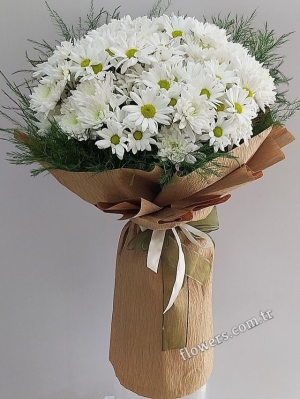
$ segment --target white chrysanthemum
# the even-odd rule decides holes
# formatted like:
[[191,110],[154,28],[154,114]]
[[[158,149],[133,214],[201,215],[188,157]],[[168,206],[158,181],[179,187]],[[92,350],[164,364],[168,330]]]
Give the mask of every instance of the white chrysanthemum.
[[35,72],[33,73],[33,77],[40,79],[40,83],[45,84],[53,84],[63,80],[66,83],[71,79],[70,70],[73,62],[64,60],[65,61],[60,61],[57,65],[53,65],[48,62],[46,62],[39,64],[34,68]]
[[110,148],[113,154],[116,154],[119,159],[123,159],[124,153],[127,148],[127,143],[126,145],[127,140],[124,134],[123,127],[120,123],[113,121],[107,121],[107,128],[97,131],[97,135],[102,138],[95,142],[96,146],[101,149]]
[[226,91],[225,96],[225,101],[228,106],[226,110],[229,113],[235,116],[239,120],[240,124],[246,124],[257,116],[258,107],[254,100],[248,96],[248,91],[241,88],[241,87],[235,85]]
[[213,48],[217,49],[222,45],[227,43],[227,35],[225,30],[219,28],[215,25],[207,23],[198,22],[195,26],[193,33],[194,33],[195,40],[199,47],[206,48]]
[[59,46],[56,46],[56,48],[53,53],[53,55],[49,57],[48,62],[53,65],[57,64],[62,61],[68,60],[69,58],[74,45],[73,45],[72,41],[62,41]]
[[158,131],[158,124],[169,125],[170,123],[170,119],[168,115],[172,113],[173,109],[168,106],[170,101],[168,97],[158,94],[156,89],[149,89],[144,90],[140,90],[139,95],[131,91],[131,99],[138,105],[127,105],[122,108],[129,113],[125,120],[127,119],[129,123],[133,123],[137,126],[141,125],[142,131],[144,131],[148,128],[152,134]]
[[213,147],[215,152],[220,151],[218,150],[224,151],[226,146],[232,145],[231,136],[238,126],[239,125],[231,120],[227,120],[221,116],[215,121],[211,124],[211,128],[206,133],[201,136],[201,141],[209,141],[209,145]]
[[97,96],[87,98],[84,105],[79,105],[77,113],[78,113],[78,120],[82,125],[86,129],[92,129],[96,130],[103,126],[104,123],[106,123],[107,119],[111,117],[111,112],[109,109],[109,105],[104,102],[102,98]]
[[237,146],[241,145],[240,144],[242,140],[247,146],[249,140],[253,134],[252,125],[251,121],[250,123],[239,125],[238,121],[234,122],[234,118],[230,121],[234,124],[235,122],[236,130],[235,128],[231,135],[232,144]]
[[55,108],[60,98],[64,88],[64,86],[59,84],[40,84],[34,88],[32,93],[30,96],[30,106],[32,110],[38,113],[42,113],[47,116],[49,112]]
[[239,79],[236,74],[236,71],[232,70],[229,63],[225,62],[219,63],[221,62],[217,59],[213,60],[208,60],[204,62],[204,68],[206,69],[207,73],[216,78],[220,83],[226,87],[226,85],[231,84],[237,84],[239,83]]
[[174,68],[173,72],[177,77],[179,76],[178,82],[184,81],[185,82],[189,82],[195,78],[196,78],[205,73],[203,66],[201,63],[197,63],[188,61],[185,65],[178,65],[178,66]]
[[70,98],[62,104],[61,109],[61,115],[55,118],[63,131],[67,133],[71,137],[75,138],[79,141],[85,141],[90,138],[88,133],[86,129],[84,129],[78,119],[78,115],[76,110],[76,106]]
[[197,145],[193,142],[187,137],[179,130],[177,125],[173,125],[169,128],[163,127],[159,136],[157,144],[159,150],[157,155],[164,161],[168,160],[177,165],[183,162],[191,163],[195,163],[197,159],[194,152],[198,151],[201,145]]
[[168,48],[170,44],[170,37],[164,32],[156,31],[146,39],[147,43],[151,46],[152,46],[156,49],[159,49],[160,47],[164,47]]
[[183,90],[181,97],[178,100],[176,106],[176,110],[174,118],[174,122],[179,122],[179,129],[185,129],[189,125],[193,132],[197,134],[201,134],[203,129],[205,130],[209,125],[211,117],[214,115],[212,110],[207,105],[205,97],[194,91]]
[[261,81],[260,87],[256,90],[254,94],[254,98],[256,102],[262,111],[265,111],[265,108],[275,103],[276,95],[276,88],[274,84],[274,80],[270,75],[268,70],[264,68],[261,68],[259,73],[260,83]]
[[146,130],[143,132],[141,128],[137,127],[134,127],[130,129],[130,133],[128,133],[128,150],[135,154],[139,151],[151,151],[151,144],[154,145],[156,144],[156,140],[153,138],[153,134],[148,130]]

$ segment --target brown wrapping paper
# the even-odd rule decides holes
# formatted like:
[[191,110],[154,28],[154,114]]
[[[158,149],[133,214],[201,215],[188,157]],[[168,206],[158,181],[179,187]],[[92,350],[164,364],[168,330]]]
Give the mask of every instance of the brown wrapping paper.
[[[157,182],[162,170],[157,167],[151,172],[146,172],[128,169],[120,169],[96,174],[84,172],[70,172],[59,170],[50,170],[51,174],[62,184],[81,198],[105,212],[121,214],[123,219],[131,219],[122,231],[118,249],[110,347],[110,360],[122,385],[140,395],[155,399],[174,399],[190,394],[205,384],[211,373],[213,362],[213,352],[211,348],[185,361],[181,358],[179,349],[162,351],[163,322],[163,311],[165,304],[164,290],[171,290],[170,286],[163,286],[163,274],[169,274],[168,266],[161,259],[157,274],[147,268],[146,263],[147,251],[129,251],[126,246],[142,227],[153,230],[168,229],[190,222],[206,218],[213,206],[228,200],[232,190],[262,177],[262,171],[283,159],[282,147],[290,143],[294,138],[283,126],[268,129],[250,140],[249,146],[243,145],[230,151],[237,159],[220,159],[219,164],[223,166],[217,176],[213,175],[205,179],[196,171],[185,177],[174,175],[170,184],[162,192]],[[188,276],[183,283],[188,287],[188,302],[181,292],[173,307],[177,307],[187,304],[188,321],[187,326],[187,348],[195,347],[213,337],[211,296],[212,288],[212,272],[203,286]],[[202,251],[204,256],[213,261],[213,249],[200,249],[183,237],[184,244],[196,251]],[[16,131],[15,137],[22,141],[28,141],[28,136]],[[180,328],[186,318],[179,318],[177,327]]]
[[[116,375],[123,386],[139,395],[155,399],[174,399],[190,394],[205,384],[212,371],[213,363],[213,348],[203,352],[184,361],[178,349],[166,351],[161,350],[163,318],[163,281],[162,274],[167,267],[161,262],[157,275],[146,267],[146,261],[147,251],[137,251],[133,258],[132,251],[127,251],[127,245],[139,230],[138,226],[130,222],[122,230],[118,249],[115,284],[114,305],[112,320],[110,348],[110,360],[113,365]],[[189,302],[188,311],[189,315],[187,349],[194,347],[213,337],[211,296],[212,292],[212,272],[203,287],[191,278],[186,278],[185,282],[189,289]],[[201,249],[202,254],[213,261],[213,249]],[[189,247],[192,243],[185,242]],[[179,301],[184,299],[179,297]]]

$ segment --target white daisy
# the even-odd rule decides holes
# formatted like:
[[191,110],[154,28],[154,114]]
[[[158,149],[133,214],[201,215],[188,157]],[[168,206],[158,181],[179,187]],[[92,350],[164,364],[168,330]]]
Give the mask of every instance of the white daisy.
[[96,75],[100,79],[104,79],[104,72],[110,68],[109,61],[109,55],[106,51],[98,49],[93,43],[86,39],[81,39],[74,47],[70,55],[70,59],[73,61],[73,65],[70,70],[75,74],[75,80],[79,77],[92,78]]
[[162,17],[163,21],[165,30],[168,35],[172,38],[181,38],[185,33],[189,33],[194,30],[195,25],[195,21],[194,19],[189,17],[177,16],[173,14],[169,17],[170,16],[164,15]]
[[146,130],[143,132],[141,128],[137,127],[133,127],[128,135],[128,150],[135,154],[139,151],[151,151],[151,144],[154,145],[156,144],[156,140],[153,138],[153,134],[148,130]]
[[239,120],[241,124],[245,123],[246,124],[257,116],[258,107],[253,98],[248,97],[249,92],[236,85],[235,85],[226,91],[225,96],[225,101],[228,106],[226,110],[229,113],[235,116]]
[[214,151],[216,152],[220,150],[222,151],[226,150],[224,149],[232,143],[231,139],[231,135],[237,127],[239,125],[231,120],[227,120],[221,116],[216,121],[212,123],[210,128],[207,132],[200,137],[201,141],[209,141],[209,145],[214,147]]
[[204,73],[191,80],[188,86],[189,87],[191,86],[195,90],[197,90],[200,96],[205,96],[207,102],[212,108],[219,103],[219,98],[223,96],[225,91],[225,87],[219,82],[219,80],[212,76]]
[[148,87],[154,87],[158,89],[163,89],[168,91],[174,83],[174,77],[172,74],[171,66],[167,64],[162,64],[160,65],[156,65],[151,69],[147,72],[143,72],[141,76],[141,80],[143,84],[144,84]]
[[147,88],[146,90],[140,90],[139,95],[133,92],[132,91],[130,95],[132,99],[137,105],[127,105],[123,107],[124,111],[128,112],[128,115],[125,119],[125,123],[127,119],[129,123],[133,123],[137,126],[141,125],[142,131],[149,129],[152,134],[158,131],[158,124],[169,125],[170,123],[170,119],[168,115],[172,113],[173,109],[168,106],[170,101],[168,97],[158,94],[156,89]]
[[152,61],[156,62],[156,58],[149,56],[156,48],[147,44],[145,38],[140,37],[135,34],[131,37],[118,37],[117,41],[114,46],[112,46],[110,50],[114,53],[114,57],[117,61],[117,68],[121,67],[121,74],[125,73],[128,68],[134,65],[138,62],[146,64],[151,64]]
[[123,132],[123,127],[120,123],[113,121],[107,121],[107,128],[97,131],[97,135],[102,138],[95,142],[96,146],[101,149],[111,148],[112,154],[116,154],[119,159],[123,159],[124,153],[127,148],[127,141],[126,137]]

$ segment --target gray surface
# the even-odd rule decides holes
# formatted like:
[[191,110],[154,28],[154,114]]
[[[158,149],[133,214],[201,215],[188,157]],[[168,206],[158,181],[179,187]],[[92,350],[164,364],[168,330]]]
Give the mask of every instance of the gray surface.
[[[5,153],[12,149],[11,144],[0,141],[0,228],[1,232],[0,249],[0,397],[4,399],[101,399],[106,395],[114,395],[114,373],[108,361],[108,348],[114,277],[114,260],[118,238],[122,225],[115,217],[103,214],[71,194],[50,177],[31,178],[28,168],[9,165],[5,160]],[[298,339],[299,331],[299,191],[299,140],[285,150],[287,160],[266,171],[264,178],[237,191],[229,202],[219,207],[221,229],[213,235],[217,245],[214,276],[214,322],[216,334],[226,331],[253,317],[257,317],[260,310],[272,309],[274,319],[215,348],[214,373],[208,384],[206,399],[266,399],[299,398],[300,385],[299,378],[300,355]],[[0,33],[0,69],[10,77],[14,70],[25,67],[24,52],[30,47],[25,38],[52,40],[53,30],[43,2],[34,0],[23,2],[1,0]],[[300,38],[298,1],[239,2],[218,0],[197,2],[191,0],[185,3],[174,1],[174,8],[199,18],[219,11],[249,13],[258,6],[258,22],[268,18],[270,24],[279,33],[293,30],[297,31],[283,50],[287,57],[285,71],[295,78],[291,86],[291,98],[299,93],[299,46]],[[51,0],[50,5],[58,11],[71,23],[88,8],[88,0],[83,2],[65,1]],[[145,3],[123,0],[123,11],[136,16],[149,9]],[[287,123],[288,129],[298,135],[299,114]],[[104,0],[101,5],[119,5],[119,0]],[[0,103],[8,103],[1,93]],[[6,87],[1,79],[1,88]]]

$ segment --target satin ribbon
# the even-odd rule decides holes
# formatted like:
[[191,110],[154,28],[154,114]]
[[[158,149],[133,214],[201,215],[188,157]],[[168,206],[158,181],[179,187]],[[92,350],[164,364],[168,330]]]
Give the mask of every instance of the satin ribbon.
[[[178,246],[179,253],[178,257],[178,261],[176,271],[176,278],[169,301],[167,306],[163,313],[164,314],[171,308],[179,294],[180,291],[183,285],[186,267],[185,259],[181,243],[179,236],[175,228],[171,228]],[[157,274],[159,262],[162,253],[166,230],[154,230],[152,233],[147,256],[147,267]],[[191,242],[195,245],[201,248],[209,248],[214,246],[212,239],[205,233],[187,224],[178,227],[188,239]],[[194,237],[205,239],[206,243],[202,246]]]

